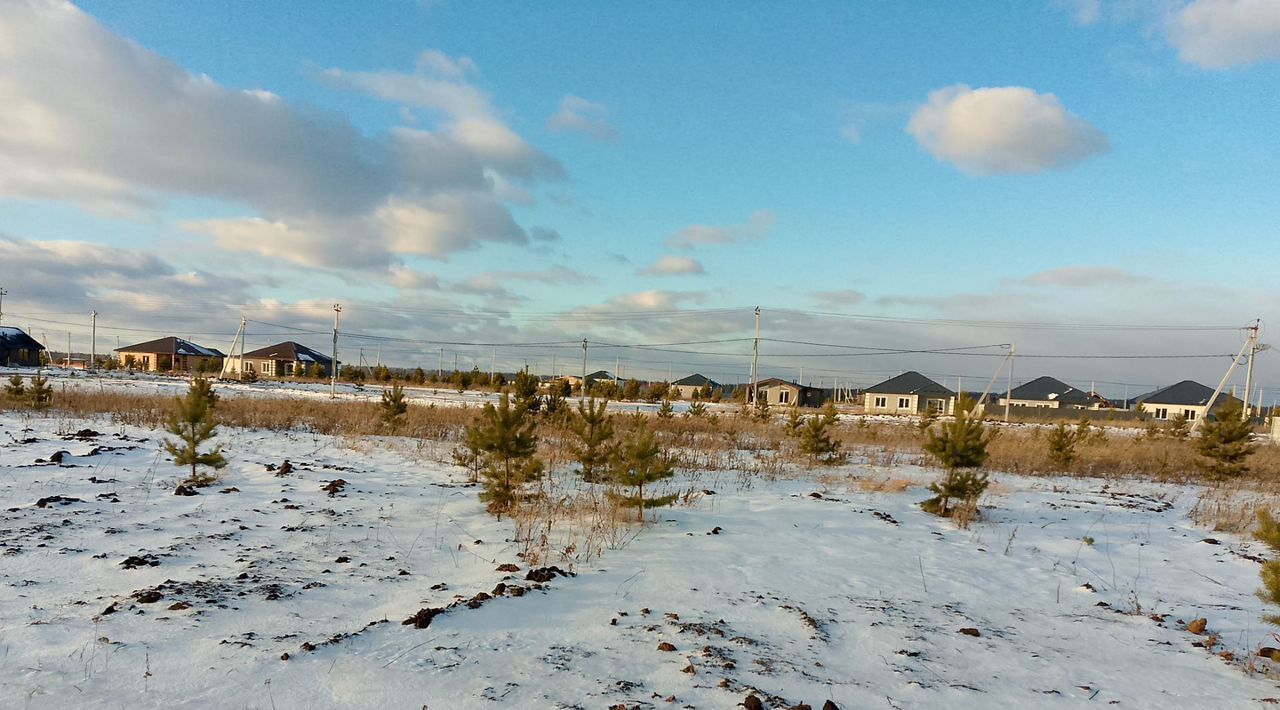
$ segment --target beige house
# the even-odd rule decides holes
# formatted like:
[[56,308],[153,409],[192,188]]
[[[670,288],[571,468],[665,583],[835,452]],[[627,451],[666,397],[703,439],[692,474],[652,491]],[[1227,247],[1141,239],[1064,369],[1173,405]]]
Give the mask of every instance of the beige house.
[[786,406],[819,407],[824,404],[826,397],[823,390],[776,378],[771,378],[755,383],[756,395],[759,401],[769,405]]
[[709,386],[712,391],[719,390],[721,385],[700,374],[693,374],[678,380],[672,383],[672,388],[678,393],[678,397],[682,399],[691,399],[696,394],[700,394],[703,389]]
[[309,347],[293,341],[287,341],[228,358],[227,359],[225,372],[240,373],[242,366],[245,372],[251,372],[258,376],[271,377],[297,377],[300,368],[304,372],[311,369],[313,365],[319,365],[319,377],[329,377],[332,371],[332,358]]
[[204,347],[181,338],[172,336],[117,349],[116,356],[121,367],[129,367],[131,363],[134,369],[152,372],[183,372],[197,370],[217,370],[224,355],[216,349]]
[[[1214,389],[1190,380],[1185,380],[1140,397],[1138,401],[1138,409],[1159,421],[1171,420],[1182,414],[1189,421],[1203,419],[1208,413],[1208,404]],[[1227,393],[1220,393],[1213,407],[1214,412],[1236,399]]]
[[864,390],[864,412],[870,414],[899,414],[914,415],[930,410],[946,414],[952,412],[956,394],[942,385],[915,371],[909,371],[873,386]]

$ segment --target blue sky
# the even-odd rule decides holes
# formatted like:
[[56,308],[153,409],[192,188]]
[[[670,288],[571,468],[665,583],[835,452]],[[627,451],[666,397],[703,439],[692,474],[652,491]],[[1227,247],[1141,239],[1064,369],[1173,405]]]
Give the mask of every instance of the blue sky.
[[[415,324],[412,338],[504,342],[576,335],[587,325],[529,315],[557,312],[614,314],[590,336],[617,342],[670,342],[698,333],[743,335],[751,307],[992,321],[1233,324],[1280,317],[1269,268],[1279,256],[1280,5],[1270,0],[827,3],[462,3],[445,1],[390,3],[210,3],[82,2],[76,10],[38,1],[0,12],[0,26],[31,40],[0,60],[15,64],[9,98],[35,119],[0,125],[0,159],[20,177],[0,181],[0,214],[13,262],[33,244],[72,240],[52,251],[62,263],[109,249],[122,261],[144,252],[157,260],[133,276],[169,293],[171,310],[201,299],[256,304],[261,320],[316,326],[334,300],[377,307],[351,314],[366,331],[404,333],[407,314],[448,309],[502,311],[511,317]],[[787,337],[905,347],[1022,341],[1044,352],[1224,352],[1238,349],[1238,335],[1114,333],[1087,345],[1069,334],[876,326],[846,329],[845,322],[774,318]],[[133,328],[156,316],[154,305],[123,297],[122,272],[89,267],[74,288],[51,293],[34,262],[21,275],[0,273],[10,313],[76,313],[92,303]],[[1073,376],[1145,384],[1221,372],[1217,363],[1067,366]],[[654,324],[645,312],[728,308],[743,310]],[[914,365],[946,375],[963,366],[908,360],[880,365],[884,372]],[[81,92],[51,90],[60,70],[80,76]],[[40,135],[49,125],[78,141]]]

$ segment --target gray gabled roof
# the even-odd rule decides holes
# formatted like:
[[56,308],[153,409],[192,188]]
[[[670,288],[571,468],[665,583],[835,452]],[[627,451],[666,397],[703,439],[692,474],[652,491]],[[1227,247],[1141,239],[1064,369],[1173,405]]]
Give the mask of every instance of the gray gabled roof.
[[671,384],[678,386],[686,386],[701,387],[709,385],[714,388],[719,388],[719,384],[700,374],[693,374],[675,381]]
[[223,353],[213,348],[207,348],[181,338],[171,336],[130,346],[116,349],[116,352],[125,353],[149,353],[209,357],[223,357]]
[[954,396],[954,392],[916,371],[908,371],[864,390],[865,393],[882,394],[909,394]]
[[44,346],[19,328],[10,326],[0,326],[0,350],[45,350]]
[[293,341],[288,341],[258,349],[244,354],[244,359],[256,359],[301,362],[313,362],[328,366],[332,359],[318,351]]
[[1080,390],[1052,377],[1042,376],[1013,389],[1006,395],[1009,399],[1035,401],[1057,401],[1065,404],[1078,405],[1092,404],[1095,400],[1087,392]]
[[[1213,393],[1213,389],[1197,382],[1188,379],[1160,389],[1139,398],[1139,403],[1197,406],[1202,406],[1206,404]],[[1215,403],[1215,408],[1225,403],[1232,398],[1226,392],[1220,394],[1218,399]]]

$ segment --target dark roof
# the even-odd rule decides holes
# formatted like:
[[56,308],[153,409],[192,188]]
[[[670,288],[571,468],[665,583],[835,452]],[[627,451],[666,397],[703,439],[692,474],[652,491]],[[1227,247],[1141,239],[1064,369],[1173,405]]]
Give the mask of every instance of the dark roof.
[[19,328],[8,326],[0,326],[0,349],[7,350],[19,350],[23,349],[32,350],[45,350],[45,347]]
[[224,357],[223,353],[213,348],[207,348],[181,338],[170,336],[163,338],[117,349],[116,352],[127,353],[136,352],[211,357]]
[[687,386],[702,387],[708,384],[714,388],[719,386],[719,384],[700,374],[693,374],[675,381],[671,384],[678,386]]
[[331,362],[331,358],[318,351],[294,341],[288,341],[258,349],[244,354],[243,358],[300,362],[315,362],[326,366]]
[[[1140,403],[1198,406],[1206,405],[1213,393],[1214,389],[1194,381],[1185,380],[1175,384],[1159,389],[1138,399]],[[1214,408],[1225,403],[1232,397],[1226,392],[1220,394]]]
[[1006,396],[1011,399],[1018,400],[1041,401],[1056,401],[1066,404],[1078,404],[1083,405],[1092,404],[1095,399],[1089,393],[1075,388],[1061,381],[1049,376],[1042,376],[1012,389]]
[[[604,370],[600,370],[586,375],[586,379],[589,381],[613,380],[615,379],[614,375]],[[616,378],[620,382],[625,380],[622,378]]]
[[930,394],[954,396],[953,392],[942,385],[915,371],[909,371],[863,390],[864,393],[885,394]]
[[774,377],[762,380],[756,381],[756,387],[787,386],[794,387],[803,390],[816,390],[817,388],[808,386]]

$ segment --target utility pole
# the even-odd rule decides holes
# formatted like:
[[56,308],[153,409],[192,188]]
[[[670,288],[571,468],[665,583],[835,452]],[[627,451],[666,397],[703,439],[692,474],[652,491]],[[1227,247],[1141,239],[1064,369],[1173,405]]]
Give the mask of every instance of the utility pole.
[[67,333],[67,350],[65,362],[66,367],[70,370],[71,364],[71,341],[72,335],[69,330]]
[[4,322],[3,321],[3,296],[7,295],[8,291],[4,288],[0,288],[0,323]]
[[342,308],[338,302],[333,305],[334,315],[334,323],[332,339],[332,346],[330,388],[330,399],[336,398],[336,387],[339,366],[338,357],[339,319]]
[[1254,363],[1254,357],[1258,349],[1258,335],[1261,319],[1256,319],[1253,325],[1248,328],[1249,332],[1249,354],[1247,366],[1243,401],[1242,418],[1245,422],[1250,420],[1250,392],[1252,385],[1252,379]]
[[[494,376],[496,371],[496,346],[491,353],[490,383],[492,384],[494,380]],[[527,364],[526,369],[527,371]]]
[[245,337],[247,334],[247,319],[242,315],[241,332],[239,357],[240,369],[240,379],[244,381],[245,365],[244,355],[245,351]]
[[91,357],[88,369],[96,371],[96,321],[97,311],[93,310],[91,313]]
[[584,338],[582,342],[583,357],[582,372],[582,378],[580,392],[580,407],[585,401],[587,386],[586,378],[587,370],[587,357],[588,341]]
[[1010,419],[1010,413],[1011,395],[1013,378],[1014,362],[1016,354],[1016,344],[1010,344],[1009,367],[1005,404],[1004,419],[1005,423],[1009,423]]
[[754,308],[755,324],[755,335],[753,343],[753,358],[751,370],[751,379],[749,397],[749,404],[756,404],[757,385],[759,374],[758,369],[760,330],[760,321],[761,311],[758,305]]

